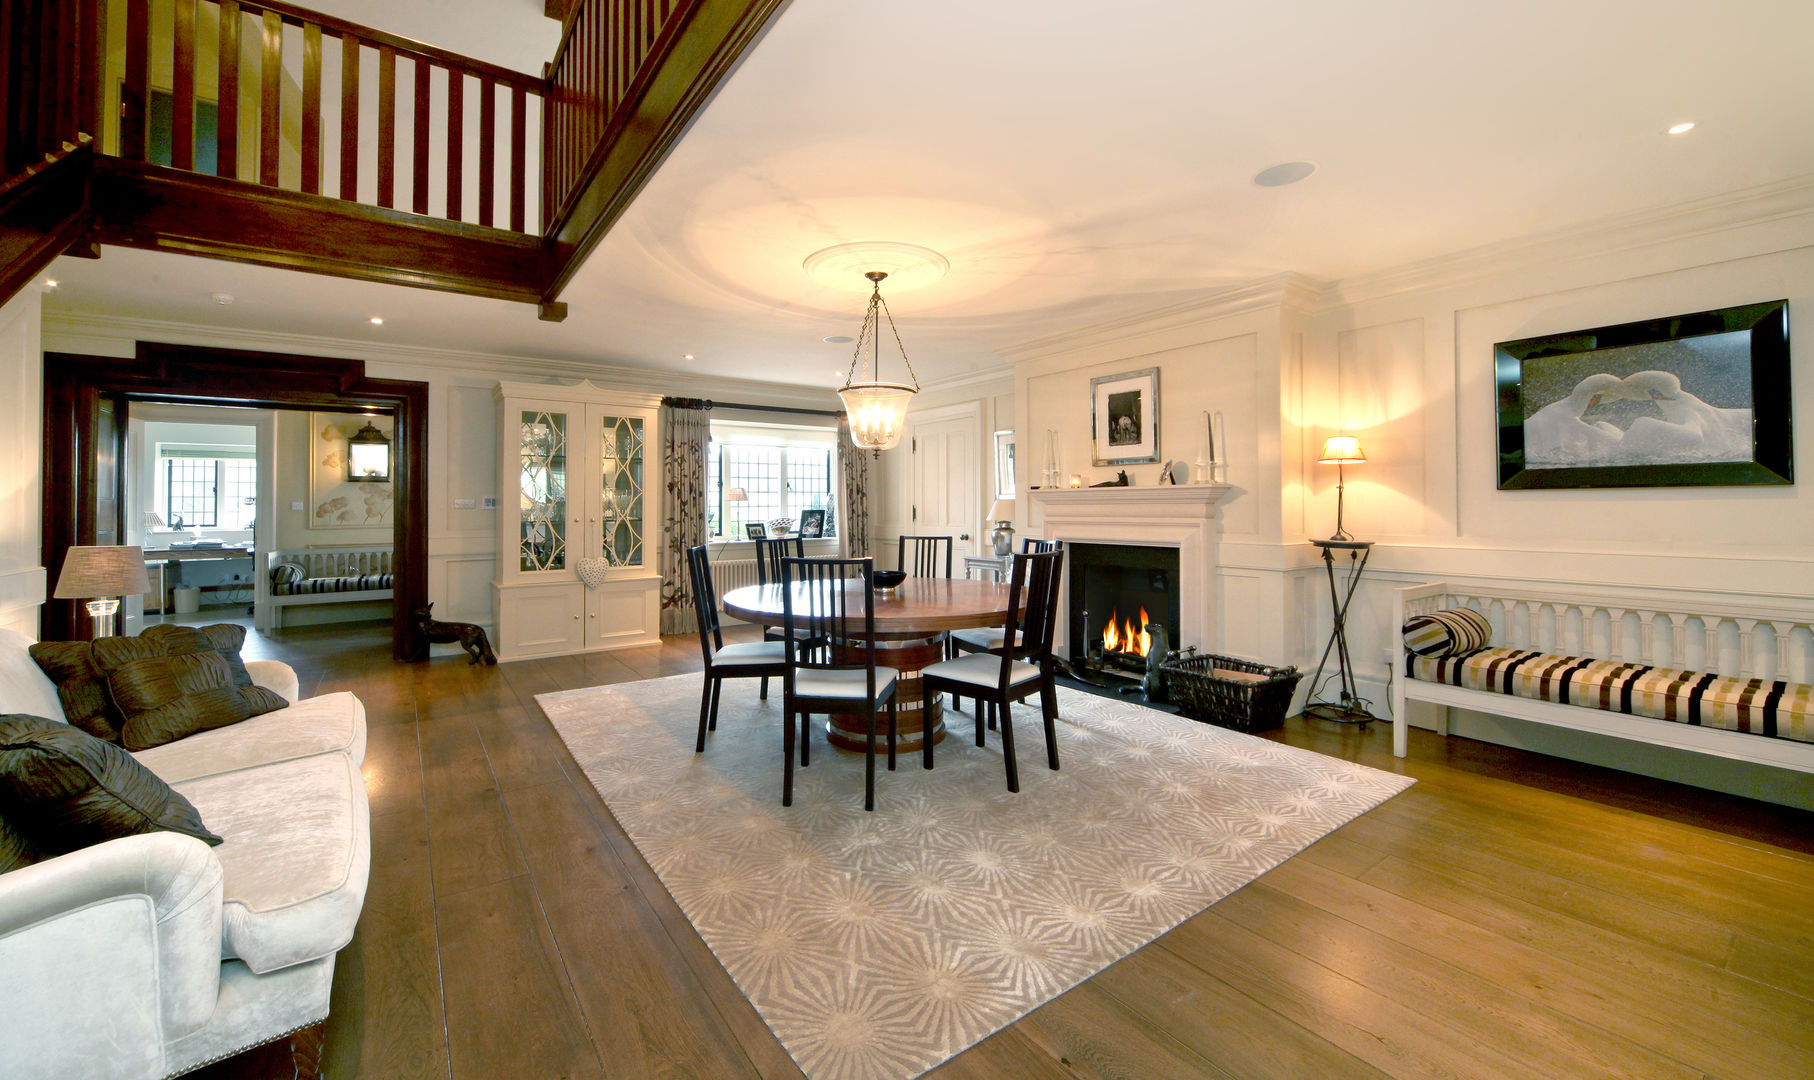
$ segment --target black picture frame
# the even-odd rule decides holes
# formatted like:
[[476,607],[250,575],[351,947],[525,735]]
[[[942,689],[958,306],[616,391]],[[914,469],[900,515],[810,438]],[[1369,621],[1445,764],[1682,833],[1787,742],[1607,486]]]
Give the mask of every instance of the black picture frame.
[[745,532],[747,540],[758,540],[767,538],[767,532],[766,527],[763,523],[757,522],[749,522],[745,524]]
[[1494,351],[1499,490],[1587,488],[1792,485],[1793,457],[1788,301],[1777,300],[1497,343]]
[[825,509],[807,509],[801,511],[798,534],[801,539],[817,539],[823,537],[826,514]]

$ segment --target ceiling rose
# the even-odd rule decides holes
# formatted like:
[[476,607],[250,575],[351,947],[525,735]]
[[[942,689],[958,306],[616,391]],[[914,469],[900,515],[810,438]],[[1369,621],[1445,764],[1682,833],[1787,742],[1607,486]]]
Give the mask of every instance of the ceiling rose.
[[814,281],[824,286],[841,290],[859,291],[867,282],[864,275],[872,270],[886,273],[891,292],[897,293],[934,284],[944,277],[951,264],[943,255],[929,248],[907,243],[883,241],[860,241],[835,245],[815,251],[803,260],[802,266]]

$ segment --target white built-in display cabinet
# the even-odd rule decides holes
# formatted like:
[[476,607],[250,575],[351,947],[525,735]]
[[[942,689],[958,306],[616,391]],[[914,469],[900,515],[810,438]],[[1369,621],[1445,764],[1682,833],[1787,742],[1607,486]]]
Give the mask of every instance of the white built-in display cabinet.
[[500,405],[499,564],[494,587],[497,654],[506,660],[638,646],[658,643],[661,581],[657,564],[662,489],[659,396],[611,391],[586,381],[572,386],[502,381],[495,392]]

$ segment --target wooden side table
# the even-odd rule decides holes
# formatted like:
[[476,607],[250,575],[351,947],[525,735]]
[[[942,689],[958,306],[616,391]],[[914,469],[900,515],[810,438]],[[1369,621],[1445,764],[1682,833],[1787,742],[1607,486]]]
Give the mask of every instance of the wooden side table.
[[981,571],[989,575],[988,580],[1000,583],[1006,579],[1011,567],[1011,558],[989,555],[965,555],[964,560],[964,570],[967,580],[972,578],[972,571]]

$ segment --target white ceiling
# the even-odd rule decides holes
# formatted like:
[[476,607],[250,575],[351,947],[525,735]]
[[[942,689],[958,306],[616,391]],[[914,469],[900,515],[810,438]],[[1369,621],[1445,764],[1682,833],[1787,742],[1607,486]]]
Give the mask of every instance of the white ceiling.
[[[921,381],[941,380],[997,364],[996,349],[1289,270],[1327,281],[1814,173],[1814,66],[1805,61],[1814,9],[1806,0],[1532,0],[1513,5],[1427,0],[1275,0],[1269,3],[1043,0],[793,1],[566,290],[567,322],[538,323],[531,307],[111,248],[99,262],[60,260],[61,287],[46,308],[828,385],[849,365],[851,347],[819,339],[858,330],[866,282],[839,291],[813,282],[800,262],[819,247],[854,240],[904,241],[942,251],[952,268],[935,286],[887,294]],[[511,0],[509,20],[479,0],[388,0],[382,27],[524,69],[551,53],[555,33],[536,0]],[[1300,158],[1319,165],[1311,179],[1282,189],[1253,185],[1258,170]],[[317,8],[375,21],[368,4],[316,1]],[[1699,125],[1682,137],[1663,133],[1680,119]],[[233,307],[212,305],[212,291],[236,293]]]

